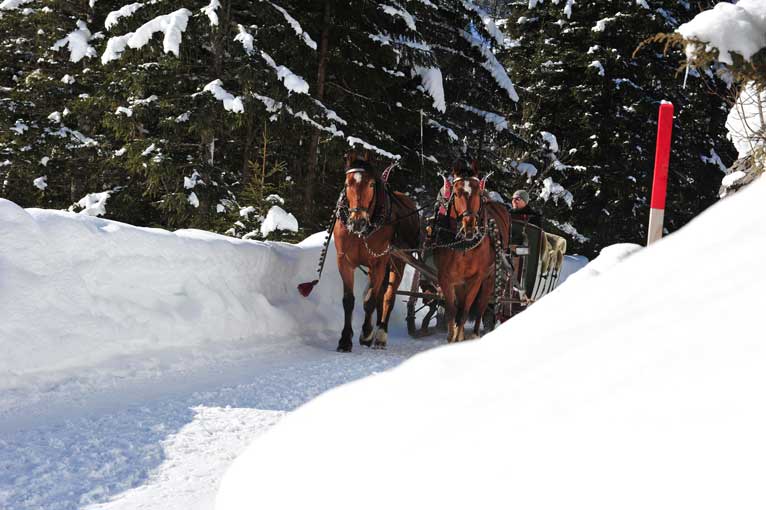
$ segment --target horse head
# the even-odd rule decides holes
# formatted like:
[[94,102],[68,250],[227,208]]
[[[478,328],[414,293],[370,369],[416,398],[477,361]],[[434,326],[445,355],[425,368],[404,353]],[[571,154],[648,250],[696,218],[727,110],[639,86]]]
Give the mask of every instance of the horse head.
[[347,228],[352,234],[361,235],[370,225],[375,204],[377,180],[371,169],[369,152],[365,152],[361,158],[354,151],[346,155],[345,178],[345,195],[348,202],[348,217]]
[[453,181],[452,186],[452,206],[450,210],[450,216],[460,224],[457,234],[458,237],[469,241],[474,239],[479,233],[478,224],[482,201],[482,194],[484,181],[478,177],[478,168],[475,162],[469,167],[464,160],[460,159],[454,163],[452,170]]

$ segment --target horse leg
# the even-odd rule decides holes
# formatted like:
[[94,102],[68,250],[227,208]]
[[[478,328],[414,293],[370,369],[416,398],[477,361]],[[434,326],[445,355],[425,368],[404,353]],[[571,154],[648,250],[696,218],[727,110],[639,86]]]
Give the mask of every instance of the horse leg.
[[343,294],[344,322],[344,327],[336,350],[339,352],[351,352],[352,348],[352,339],[353,335],[352,322],[352,314],[355,300],[353,292],[354,290],[354,268],[340,260],[338,262],[339,270],[343,284]]
[[476,308],[478,315],[474,326],[473,337],[476,338],[480,337],[480,329],[484,314],[494,291],[494,273],[491,273],[480,287],[480,289],[476,298],[478,301]]
[[365,316],[363,328],[359,341],[361,345],[368,347],[372,346],[373,337],[372,314],[379,306],[380,296],[380,290],[386,275],[385,265],[378,264],[370,264],[368,279],[369,278],[368,286],[364,298],[364,306]]
[[445,304],[445,319],[447,323],[447,339],[448,343],[456,342],[456,317],[457,313],[456,294],[454,287],[446,282],[439,282],[444,296]]
[[374,289],[370,282],[365,292],[363,300],[363,304],[365,316],[359,341],[360,345],[369,347],[372,341],[373,331],[371,316],[375,308]]
[[[481,288],[482,280],[478,277],[473,280],[466,283],[466,287],[463,295],[463,299],[460,304],[459,309],[458,334],[458,341],[462,341],[465,340],[465,324],[467,320],[472,306]],[[480,324],[480,317],[478,321]]]
[[375,336],[374,348],[386,349],[388,323],[395,304],[396,293],[402,280],[404,268],[404,262],[398,259],[392,258],[388,266],[387,277],[387,285],[384,285],[382,301],[382,307],[379,309],[377,329]]
[[465,334],[464,329],[465,323],[468,319],[472,301],[469,295],[470,286],[470,282],[466,282],[458,287],[456,290],[456,329],[454,341],[459,342],[465,340]]

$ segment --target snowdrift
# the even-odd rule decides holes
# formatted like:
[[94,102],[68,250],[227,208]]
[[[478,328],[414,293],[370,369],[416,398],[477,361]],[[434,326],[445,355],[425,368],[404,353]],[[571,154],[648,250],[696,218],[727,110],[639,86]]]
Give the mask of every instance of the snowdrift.
[[173,233],[158,229],[142,228],[83,215],[48,210],[22,209],[10,201],[0,199],[0,310],[4,311],[0,327],[0,390],[42,383],[51,384],[68,378],[84,376],[81,370],[119,359],[108,367],[115,376],[125,372],[167,350],[184,350],[187,355],[212,356],[210,345],[228,343],[240,348],[277,343],[284,345],[306,336],[328,336],[328,349],[336,347],[332,340],[342,324],[340,280],[334,267],[334,251],[330,255],[323,280],[308,299],[300,299],[296,290],[297,283],[315,278],[316,263],[324,236],[316,234],[299,245],[239,240],[202,231],[182,230]]
[[[0,199],[0,310],[4,311],[0,327],[0,390],[40,391],[66,380],[99,386],[107,380],[118,381],[121,377],[155,375],[168,370],[192,371],[195,366],[214,365],[224,358],[240,358],[245,351],[255,355],[264,349],[284,349],[306,339],[321,340],[333,351],[343,322],[340,279],[336,268],[334,246],[331,242],[324,275],[308,299],[300,298],[295,286],[300,282],[313,280],[324,234],[318,233],[297,244],[245,241],[197,230],[169,231],[138,227],[81,214],[37,209],[24,210],[8,200]],[[355,332],[361,327],[362,295],[366,277],[358,271]],[[562,280],[585,264],[583,256],[566,259]],[[404,306],[398,303],[391,327],[403,325]],[[0,394],[0,407],[8,396]]]
[[225,475],[217,499],[216,510],[240,510],[256,508],[456,508],[593,509],[764,508],[766,499],[762,484],[766,476],[766,409],[762,403],[766,379],[766,347],[762,319],[766,278],[762,269],[766,245],[766,180],[761,179],[744,191],[715,205],[678,233],[626,257],[633,247],[614,247],[535,306],[479,341],[443,347],[417,356],[393,370],[327,392],[290,415],[241,455]]

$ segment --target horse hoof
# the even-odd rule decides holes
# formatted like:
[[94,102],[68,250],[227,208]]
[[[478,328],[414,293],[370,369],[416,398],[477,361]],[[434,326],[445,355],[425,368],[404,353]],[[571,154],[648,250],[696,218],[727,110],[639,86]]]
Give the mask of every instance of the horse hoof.
[[344,342],[340,342],[336,350],[338,352],[351,352],[352,350],[352,346],[351,342],[346,343]]
[[373,348],[378,349],[386,349],[387,343],[387,332],[382,329],[376,329],[374,337],[374,344]]
[[360,345],[364,346],[369,347],[372,345],[374,333],[374,330],[370,330],[369,334],[365,335],[363,331],[361,335],[360,334],[359,341]]

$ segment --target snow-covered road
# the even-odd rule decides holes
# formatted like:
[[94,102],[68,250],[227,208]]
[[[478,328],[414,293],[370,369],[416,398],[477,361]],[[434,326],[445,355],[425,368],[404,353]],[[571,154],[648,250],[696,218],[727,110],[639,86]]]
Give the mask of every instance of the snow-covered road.
[[53,386],[39,394],[4,396],[11,403],[0,410],[0,509],[150,509],[177,510],[211,509],[219,480],[229,463],[257,436],[273,425],[284,414],[330,388],[393,367],[414,354],[442,343],[441,336],[415,341],[394,330],[387,351],[375,351],[355,346],[354,352],[342,356],[334,351],[336,339],[294,341],[284,348],[276,344],[247,351],[241,345],[221,350],[223,362],[212,363],[190,371],[156,372],[150,370],[106,384],[101,377],[97,387],[74,380]]

